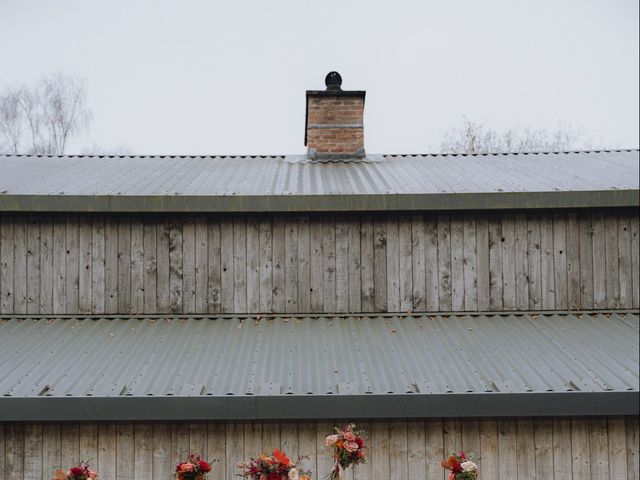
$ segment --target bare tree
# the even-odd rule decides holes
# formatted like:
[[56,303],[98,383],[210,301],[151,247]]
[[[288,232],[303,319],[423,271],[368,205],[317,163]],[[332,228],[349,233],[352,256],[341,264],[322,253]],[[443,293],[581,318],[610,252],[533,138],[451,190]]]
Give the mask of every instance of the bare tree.
[[50,154],[64,154],[70,139],[88,126],[92,118],[90,109],[86,105],[86,85],[84,81],[72,76],[59,73],[49,77],[43,77],[35,87],[8,88],[0,93],[0,152],[15,153]]
[[514,127],[501,132],[487,127],[483,124],[464,118],[462,126],[453,128],[445,133],[441,145],[441,152],[446,153],[468,153],[466,154],[509,152],[525,152],[546,151],[551,152],[577,150],[591,147],[590,143],[584,140],[584,129],[560,123],[552,130]]

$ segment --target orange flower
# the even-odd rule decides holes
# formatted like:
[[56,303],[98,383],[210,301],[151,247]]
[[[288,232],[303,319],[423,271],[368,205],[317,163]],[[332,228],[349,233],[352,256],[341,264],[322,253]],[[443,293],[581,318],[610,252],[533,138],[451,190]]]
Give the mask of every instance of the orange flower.
[[338,440],[336,444],[338,448],[339,449],[343,449],[344,442],[345,441],[341,439],[339,440]]
[[447,459],[441,462],[442,467],[445,469],[449,470],[453,468],[458,462],[457,458],[453,455],[450,455]]
[[281,464],[287,466],[291,465],[291,461],[286,455],[284,452],[276,448],[273,452],[273,456],[276,461]]

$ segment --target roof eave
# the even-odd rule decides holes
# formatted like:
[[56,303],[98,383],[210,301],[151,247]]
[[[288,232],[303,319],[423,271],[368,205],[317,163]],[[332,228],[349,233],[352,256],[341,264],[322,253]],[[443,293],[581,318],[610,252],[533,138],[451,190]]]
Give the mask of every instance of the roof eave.
[[581,416],[639,415],[639,391],[619,392],[567,392],[511,393],[413,394],[361,395],[291,395],[269,396],[129,397],[46,397],[26,398],[0,397],[0,421],[166,421],[183,421],[208,420],[224,421],[333,419],[337,416],[350,419],[407,418],[467,418],[490,417],[558,417]]
[[397,194],[392,193],[378,194],[290,195],[64,195],[33,194],[25,195],[0,194],[0,212],[70,212],[163,213],[176,212],[191,213],[282,213],[406,211],[533,210],[538,209],[595,208],[640,207],[640,189],[618,190],[527,192],[429,193]]

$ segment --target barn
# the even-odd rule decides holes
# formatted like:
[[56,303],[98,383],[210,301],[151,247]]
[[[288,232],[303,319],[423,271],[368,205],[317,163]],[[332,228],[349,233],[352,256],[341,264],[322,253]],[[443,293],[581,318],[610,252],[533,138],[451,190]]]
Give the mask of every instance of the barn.
[[441,461],[449,452],[463,449],[480,457],[480,479],[638,479],[639,150],[473,155],[377,155],[364,151],[364,91],[342,90],[339,77],[329,75],[326,90],[306,91],[305,155],[235,157],[195,156],[0,156],[0,478],[16,480],[51,479],[54,471],[87,459],[104,480],[170,479],[177,462],[196,451],[213,463],[212,480],[236,478],[238,462],[276,447],[301,460],[319,480],[333,465],[323,440],[334,428],[352,420],[367,432],[368,463],[346,473],[346,479],[443,480]]

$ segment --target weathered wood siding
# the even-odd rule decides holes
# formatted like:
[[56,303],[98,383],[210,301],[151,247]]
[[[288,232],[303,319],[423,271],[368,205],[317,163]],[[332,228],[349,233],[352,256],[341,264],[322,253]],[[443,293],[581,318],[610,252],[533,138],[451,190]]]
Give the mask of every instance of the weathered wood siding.
[[[560,479],[565,480],[606,479],[615,480],[638,480],[638,418],[611,418],[586,419],[505,419],[400,421],[379,421],[358,423],[368,431],[369,462],[346,474],[346,480],[444,480],[440,461],[451,451],[466,450],[480,457],[480,478],[489,480]],[[15,480],[51,480],[55,468],[67,467],[83,459],[90,461],[104,480],[170,480],[174,466],[191,452],[199,452],[213,463],[212,479],[231,480],[237,475],[236,463],[264,451],[280,447],[294,458],[301,456],[306,467],[312,470],[316,479],[322,479],[331,469],[331,461],[323,441],[335,423],[321,422],[296,423],[254,422],[250,423],[202,423],[34,424],[0,424],[0,451],[6,452],[0,458],[0,478]]]
[[457,311],[555,310],[606,308],[639,308],[638,215],[632,210],[548,213],[339,216],[210,217],[172,216],[0,216],[0,313],[134,314],[141,313],[258,313]]

